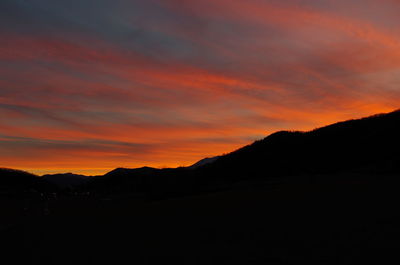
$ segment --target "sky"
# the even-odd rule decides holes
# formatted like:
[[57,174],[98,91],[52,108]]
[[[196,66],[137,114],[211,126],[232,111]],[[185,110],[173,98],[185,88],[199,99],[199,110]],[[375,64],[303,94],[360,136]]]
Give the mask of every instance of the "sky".
[[73,0],[65,1],[43,0],[0,0],[0,167],[18,168],[39,174],[59,172],[71,172],[85,174],[102,174],[116,167],[173,167],[190,165],[202,158],[227,153],[279,130],[308,130],[338,121],[400,109],[400,2],[396,0],[118,0]]

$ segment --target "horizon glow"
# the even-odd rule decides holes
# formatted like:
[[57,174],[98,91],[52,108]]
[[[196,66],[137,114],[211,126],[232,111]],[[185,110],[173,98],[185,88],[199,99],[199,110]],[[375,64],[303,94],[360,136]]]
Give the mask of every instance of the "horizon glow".
[[90,175],[101,174],[118,167],[167,167],[188,166],[203,158],[230,152],[278,130],[308,130],[335,122],[400,109],[400,2],[393,0],[325,0],[202,0],[132,0],[29,1],[17,0],[1,0],[0,6],[0,166],[25,170],[38,174],[70,172]]

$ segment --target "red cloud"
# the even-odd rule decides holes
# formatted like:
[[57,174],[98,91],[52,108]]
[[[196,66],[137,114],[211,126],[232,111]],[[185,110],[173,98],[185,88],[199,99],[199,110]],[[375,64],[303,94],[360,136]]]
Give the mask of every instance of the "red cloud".
[[187,165],[203,157],[228,152],[254,139],[280,129],[309,129],[340,120],[389,111],[398,107],[400,93],[396,85],[397,70],[400,66],[400,35],[376,21],[360,16],[353,16],[297,4],[273,4],[262,1],[222,1],[153,1],[170,13],[194,20],[186,24],[173,20],[164,24],[142,23],[141,27],[145,30],[165,35],[192,48],[191,52],[179,54],[150,55],[112,40],[97,36],[61,35],[1,33],[0,61],[0,123],[0,158],[5,166],[44,172],[49,169],[80,171],[89,168],[98,173],[120,166],[172,166]]

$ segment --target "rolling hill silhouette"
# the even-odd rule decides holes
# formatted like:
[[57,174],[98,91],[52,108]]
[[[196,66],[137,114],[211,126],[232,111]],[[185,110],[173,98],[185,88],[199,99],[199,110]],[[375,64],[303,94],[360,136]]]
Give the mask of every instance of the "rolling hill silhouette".
[[306,132],[296,131],[282,131],[274,133],[261,140],[239,149],[226,155],[203,159],[188,167],[159,169],[147,167],[132,169],[118,168],[103,175],[89,178],[85,176],[74,174],[62,174],[46,175],[41,178],[23,171],[4,169],[0,170],[1,182],[0,187],[19,187],[25,189],[34,187],[48,190],[71,189],[79,187],[93,191],[122,192],[134,192],[154,194],[188,194],[195,192],[228,187],[239,181],[253,181],[259,179],[271,179],[282,176],[294,176],[341,173],[346,172],[374,174],[388,174],[400,172],[400,143],[399,139],[400,131],[400,110],[385,114],[380,114],[365,118],[341,122]]
[[21,190],[32,187],[37,191],[28,196],[1,196],[0,241],[3,246],[1,260],[4,264],[233,264],[384,264],[399,263],[400,239],[400,211],[398,211],[400,176],[400,111],[337,123],[307,132],[278,132],[226,155],[210,160],[201,161],[194,167],[157,169],[146,167],[134,169],[118,168],[102,176],[90,177],[86,183],[74,187],[75,191],[63,193],[55,197],[45,195],[60,191],[58,186],[49,184],[51,178],[69,183],[75,176],[64,174],[41,178],[25,172],[10,170],[0,170],[0,186]]
[[21,192],[22,191],[26,191],[35,187],[37,182],[37,176],[33,174],[24,171],[5,168],[0,168],[0,191],[6,192],[17,191]]
[[54,185],[59,188],[62,189],[73,189],[77,187],[81,186],[87,183],[90,179],[90,177],[83,175],[76,174],[70,173],[65,173],[63,174],[50,174],[44,175],[42,176],[42,180]]
[[240,178],[277,176],[282,175],[314,174],[319,173],[331,173],[351,170],[356,171],[365,171],[376,173],[398,171],[400,158],[399,152],[400,142],[400,110],[391,113],[376,115],[366,118],[341,122],[307,132],[291,131],[276,132],[261,140],[222,157],[212,164],[206,167],[208,172],[217,171],[225,177]]
[[118,192],[125,191],[174,194],[179,193],[187,193],[229,186],[239,181],[253,181],[259,179],[270,179],[282,176],[302,176],[307,175],[349,173],[388,174],[400,172],[400,125],[400,111],[395,111],[387,114],[382,114],[360,119],[341,122],[307,132],[293,131],[282,131],[274,133],[261,140],[226,155],[200,161],[192,166],[186,168],[166,169],[143,168],[137,169],[116,169],[106,174],[102,177],[94,178],[91,184],[92,188],[111,189]]

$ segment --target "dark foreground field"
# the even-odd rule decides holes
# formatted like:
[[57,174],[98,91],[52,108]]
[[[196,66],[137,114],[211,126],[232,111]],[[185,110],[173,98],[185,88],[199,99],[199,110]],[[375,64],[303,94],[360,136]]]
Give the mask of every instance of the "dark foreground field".
[[231,190],[178,198],[159,200],[131,198],[122,196],[97,198],[86,196],[60,197],[49,201],[49,213],[45,214],[43,202],[34,203],[26,212],[22,210],[28,199],[1,198],[0,238],[2,245],[1,264],[194,264],[386,264],[400,253],[400,239],[399,182],[395,176],[324,176],[289,178],[267,182],[240,183]]

